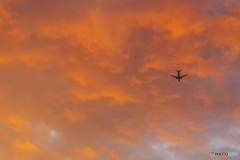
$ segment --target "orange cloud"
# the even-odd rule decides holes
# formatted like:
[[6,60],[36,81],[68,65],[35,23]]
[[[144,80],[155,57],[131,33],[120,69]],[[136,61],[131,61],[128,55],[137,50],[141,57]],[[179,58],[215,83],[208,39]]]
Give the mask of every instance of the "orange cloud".
[[77,148],[73,150],[72,151],[76,153],[80,154],[80,156],[84,156],[82,157],[89,159],[94,159],[98,157],[98,155],[96,151],[89,147],[88,147],[83,148],[85,149]]
[[[103,0],[71,0],[67,1],[59,0],[42,0],[38,2],[30,0],[5,0],[0,2],[0,31],[1,35],[0,46],[0,91],[2,106],[2,118],[4,122],[1,132],[0,146],[2,159],[57,159],[104,159],[108,158],[117,160],[124,159],[166,159],[170,154],[172,159],[193,159],[197,156],[201,159],[206,159],[206,154],[212,147],[210,142],[224,137],[229,125],[234,123],[234,119],[228,116],[232,114],[237,122],[240,116],[239,105],[239,44],[240,36],[239,9],[240,3],[236,0],[216,1],[204,1],[151,0],[123,0],[119,1]],[[175,69],[183,69],[182,74],[188,74],[180,84],[168,75],[175,74]],[[17,141],[11,146],[12,139],[29,140],[27,141]],[[238,136],[237,130],[232,130],[230,135]],[[151,148],[151,144],[159,144],[155,149]],[[68,148],[80,147],[73,151]],[[38,152],[37,156],[29,152]]]
[[240,107],[239,107],[235,108],[235,109],[233,113],[234,117],[238,119],[240,118]]
[[21,143],[18,141],[15,142],[15,147],[16,147],[22,150],[29,151],[35,151],[33,152],[38,151],[39,151],[39,148],[33,144],[32,144],[27,141],[25,143]]
[[87,147],[83,149],[83,154],[86,158],[90,159],[98,157],[97,156],[96,150],[95,152],[93,149],[92,149],[88,147]]
[[82,87],[78,89],[71,89],[69,90],[71,94],[75,95],[77,97],[81,100],[93,100],[101,98],[112,98],[118,102],[122,103],[129,102],[134,102],[136,101],[134,97],[133,97],[129,94],[128,94],[118,86],[109,86],[107,87],[104,86],[100,87],[96,87],[93,93],[90,89],[89,89],[86,87]]
[[24,130],[29,126],[29,122],[22,117],[20,116],[15,115],[11,115],[8,119],[9,120],[7,120],[12,130],[13,129],[15,131],[20,131]]
[[80,113],[74,110],[67,109],[65,110],[65,114],[69,119],[69,120],[73,122],[77,122],[85,119],[85,115],[82,113]]

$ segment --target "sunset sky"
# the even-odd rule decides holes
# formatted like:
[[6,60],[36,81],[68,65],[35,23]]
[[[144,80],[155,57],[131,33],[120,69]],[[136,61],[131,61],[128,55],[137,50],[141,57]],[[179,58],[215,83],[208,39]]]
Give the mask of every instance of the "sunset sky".
[[[0,0],[0,160],[196,160],[227,159],[236,160],[240,157],[210,157],[210,151],[216,151],[220,152],[233,151],[240,152],[240,0],[235,0]],[[183,74],[188,74],[180,83],[169,74],[176,75],[175,69],[181,69]]]

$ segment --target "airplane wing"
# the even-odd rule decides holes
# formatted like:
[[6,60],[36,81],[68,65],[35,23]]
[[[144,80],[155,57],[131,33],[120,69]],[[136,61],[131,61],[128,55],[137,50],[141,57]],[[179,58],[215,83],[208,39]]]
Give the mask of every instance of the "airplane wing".
[[181,76],[182,79],[184,77],[187,76],[187,73],[186,75]]
[[170,75],[171,76],[175,78],[178,78],[176,76]]

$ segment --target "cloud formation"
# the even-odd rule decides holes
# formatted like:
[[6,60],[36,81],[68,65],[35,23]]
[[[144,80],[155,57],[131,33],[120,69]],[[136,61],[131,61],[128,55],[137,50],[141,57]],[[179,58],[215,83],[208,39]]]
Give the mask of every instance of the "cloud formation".
[[[163,160],[167,159],[174,160],[210,159],[210,151],[240,151],[239,142],[239,120],[240,116],[239,83],[239,61],[240,23],[239,10],[240,2],[236,0],[189,1],[165,0],[124,0],[120,1],[102,0],[54,0],[50,1],[44,0],[37,1],[25,0],[2,0],[0,4],[0,71],[1,75],[0,86],[1,118],[0,159],[12,159],[37,160],[43,159],[76,160],[80,159],[123,160]],[[182,69],[183,74],[189,74],[179,83],[168,75],[175,74],[175,69]]]

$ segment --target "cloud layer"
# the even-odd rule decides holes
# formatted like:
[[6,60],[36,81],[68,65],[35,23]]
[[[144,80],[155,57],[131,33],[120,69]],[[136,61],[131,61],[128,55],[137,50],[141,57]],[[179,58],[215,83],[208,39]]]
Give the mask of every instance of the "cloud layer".
[[[240,75],[239,71],[240,65],[240,29],[240,2],[236,0],[189,1],[165,0],[124,0],[120,1],[102,0],[54,0],[50,1],[44,0],[39,1],[23,0],[1,0],[0,5],[0,74],[0,95],[1,109],[0,128],[1,132],[0,145],[0,159],[25,160],[39,159],[78,160],[98,159],[103,160],[188,160],[197,159],[205,160],[210,159],[210,151],[240,151],[239,131],[240,113]],[[182,69],[183,74],[189,74],[179,83],[168,75],[175,74],[175,69]]]

